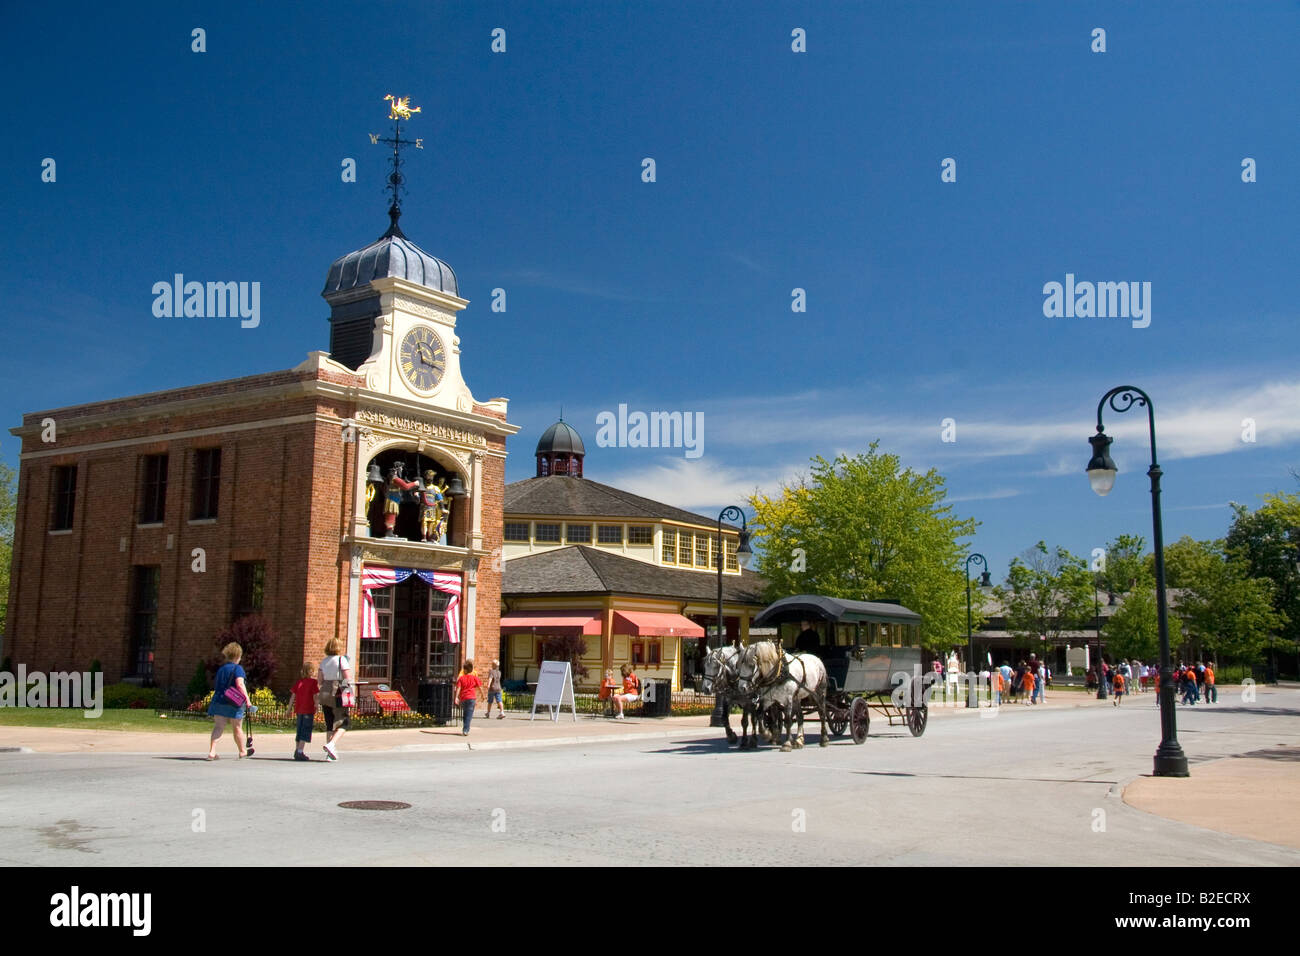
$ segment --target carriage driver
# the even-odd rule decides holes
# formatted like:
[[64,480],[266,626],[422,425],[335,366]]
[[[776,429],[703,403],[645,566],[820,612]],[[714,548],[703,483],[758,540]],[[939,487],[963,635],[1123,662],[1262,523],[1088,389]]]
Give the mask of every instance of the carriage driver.
[[802,620],[801,625],[801,631],[796,639],[794,650],[801,653],[806,652],[820,655],[821,651],[821,639],[819,634],[813,626],[813,622]]

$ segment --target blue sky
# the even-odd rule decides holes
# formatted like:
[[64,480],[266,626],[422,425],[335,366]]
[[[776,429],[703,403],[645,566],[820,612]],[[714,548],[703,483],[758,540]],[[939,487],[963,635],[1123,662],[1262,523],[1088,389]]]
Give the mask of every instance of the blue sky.
[[[425,3],[60,5],[59,14],[6,2],[0,60],[6,136],[0,146],[0,276],[9,346],[0,357],[4,427],[31,411],[291,367],[329,342],[322,289],[330,261],[373,240],[386,229],[385,152],[365,135],[386,129],[384,93],[409,94],[422,111],[407,128],[427,146],[410,157],[402,226],[411,239],[454,266],[469,306],[459,319],[464,375],[478,397],[506,396],[518,426],[507,478],[531,477],[536,437],[560,412],[588,439],[587,476],[706,513],[794,476],[812,455],[862,451],[875,438],[913,467],[940,469],[959,513],[982,521],[975,543],[1000,579],[1010,558],[1041,538],[1083,555],[1123,531],[1150,535],[1146,428],[1139,415],[1107,416],[1121,477],[1109,499],[1092,495],[1083,474],[1098,399],[1111,386],[1132,382],[1153,394],[1163,467],[1166,538],[1222,536],[1230,502],[1297,487],[1287,470],[1300,464],[1296,254],[1300,3],[1098,3]],[[261,326],[243,330],[236,319],[155,319],[151,285],[178,272],[194,279],[261,282]],[[633,410],[704,413],[703,455],[688,460],[681,449],[597,448],[595,416],[623,403]],[[1136,330],[1126,318],[1045,318],[1043,284],[1082,280],[1151,282],[1151,325]],[[0,456],[16,465],[16,439],[0,432]],[[358,183],[340,181],[343,158],[357,159]],[[42,158],[57,160],[57,183],[41,183]],[[206,29],[207,52],[190,52],[192,28]],[[1256,159],[1258,182],[1241,182],[1242,158]],[[939,181],[944,158],[957,160],[957,182]],[[641,182],[642,158],[655,158],[657,182]],[[807,53],[791,52],[793,28],[807,31]],[[807,312],[791,312],[792,289],[806,289]],[[507,313],[488,307],[496,287],[507,290]],[[506,29],[506,53],[490,52],[495,27]],[[1106,29],[1106,53],[1090,51],[1095,27]],[[956,442],[941,442],[942,419],[956,420]],[[1242,442],[1242,419],[1255,419],[1256,442]]]

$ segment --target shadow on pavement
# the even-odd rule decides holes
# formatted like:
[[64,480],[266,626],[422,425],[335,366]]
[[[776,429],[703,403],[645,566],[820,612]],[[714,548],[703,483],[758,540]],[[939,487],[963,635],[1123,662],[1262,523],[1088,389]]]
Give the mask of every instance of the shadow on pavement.
[[1291,747],[1277,749],[1257,750],[1231,755],[1232,758],[1257,758],[1278,761],[1287,761],[1300,762],[1300,748]]
[[1291,708],[1272,706],[1259,706],[1245,705],[1225,706],[1217,704],[1208,704],[1186,705],[1179,704],[1177,709],[1179,713],[1190,711],[1233,714],[1246,714],[1258,716],[1300,716],[1300,708]]

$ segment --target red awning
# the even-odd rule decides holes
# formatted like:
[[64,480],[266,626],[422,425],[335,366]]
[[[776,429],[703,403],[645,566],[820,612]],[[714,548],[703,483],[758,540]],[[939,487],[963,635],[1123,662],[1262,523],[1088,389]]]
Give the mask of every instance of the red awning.
[[602,631],[599,618],[591,612],[571,611],[534,611],[532,612],[518,612],[502,615],[500,622],[500,630],[502,634],[525,633],[540,631],[545,634],[562,635],[572,634],[588,636],[600,636]]
[[636,636],[672,636],[692,638],[701,638],[706,635],[703,627],[680,614],[659,612],[623,611],[614,611],[614,633]]

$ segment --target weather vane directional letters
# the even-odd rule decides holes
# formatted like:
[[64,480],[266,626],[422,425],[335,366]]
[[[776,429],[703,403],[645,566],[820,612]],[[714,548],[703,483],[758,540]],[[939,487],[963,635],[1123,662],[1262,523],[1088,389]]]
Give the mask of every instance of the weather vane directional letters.
[[420,107],[410,107],[410,96],[398,97],[388,94],[383,98],[391,104],[388,118],[394,120],[394,134],[390,137],[381,137],[377,134],[369,134],[372,145],[381,143],[392,146],[393,152],[391,160],[392,170],[387,179],[388,185],[384,188],[391,192],[392,200],[390,214],[394,231],[400,212],[400,196],[405,180],[401,170],[403,163],[399,150],[404,146],[413,146],[417,149],[423,149],[422,138],[411,139],[402,139],[400,123],[404,120],[409,121],[414,113],[422,112]]

